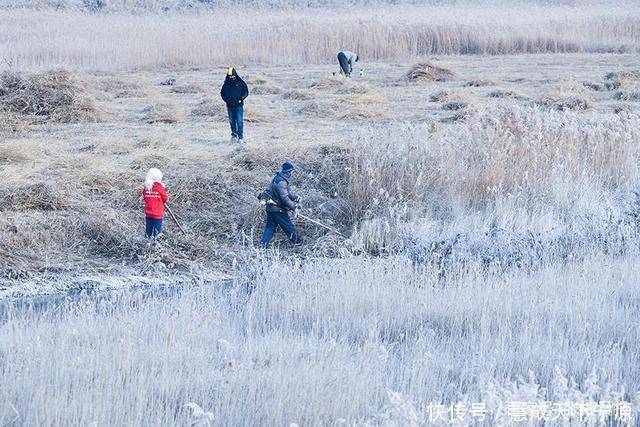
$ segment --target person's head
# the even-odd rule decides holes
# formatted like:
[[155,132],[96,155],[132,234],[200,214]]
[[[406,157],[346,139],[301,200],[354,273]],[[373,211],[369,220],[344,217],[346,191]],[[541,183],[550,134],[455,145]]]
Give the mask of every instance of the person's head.
[[161,171],[160,170],[155,168],[151,168],[148,172],[145,181],[145,188],[149,190],[151,190],[154,184],[154,183],[158,182],[161,183],[163,175]]
[[230,66],[227,71],[227,78],[232,79],[230,80],[235,80],[237,76],[237,73],[234,67]]
[[291,162],[287,161],[285,161],[282,165],[281,170],[281,174],[285,176],[290,176],[295,169],[295,167]]

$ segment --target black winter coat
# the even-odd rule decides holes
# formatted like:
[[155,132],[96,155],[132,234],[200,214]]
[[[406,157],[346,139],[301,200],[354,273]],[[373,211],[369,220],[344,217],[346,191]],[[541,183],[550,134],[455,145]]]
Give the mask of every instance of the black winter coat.
[[220,95],[228,107],[234,107],[243,106],[245,99],[249,94],[247,85],[238,75],[234,67],[232,73],[236,78],[232,80],[230,76],[226,76],[225,81],[221,89]]
[[295,210],[300,199],[295,192],[294,187],[289,185],[289,180],[278,172],[273,179],[271,184],[267,190],[270,193],[275,204],[269,203],[266,206],[266,210],[270,212],[280,212],[293,211]]

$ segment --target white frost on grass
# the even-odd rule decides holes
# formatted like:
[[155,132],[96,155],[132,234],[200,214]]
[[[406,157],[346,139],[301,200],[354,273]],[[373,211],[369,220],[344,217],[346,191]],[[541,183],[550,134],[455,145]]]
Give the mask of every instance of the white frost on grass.
[[[193,401],[215,416],[215,422],[249,425],[332,424],[342,418],[348,424],[374,422],[381,417],[398,420],[398,426],[426,419],[428,402],[485,402],[492,407],[509,399],[582,399],[589,401],[620,398],[633,403],[639,389],[640,327],[636,320],[639,303],[636,286],[640,273],[640,260],[636,254],[617,259],[602,255],[561,267],[545,267],[530,275],[518,272],[496,275],[481,271],[438,277],[437,272],[415,268],[405,256],[382,259],[352,258],[341,260],[285,261],[269,256],[258,258],[250,296],[243,282],[227,288],[208,286],[190,289],[182,294],[152,299],[142,293],[123,291],[101,300],[81,299],[59,304],[54,311],[11,306],[0,326],[0,384],[0,401],[12,404],[20,415],[19,424],[32,424],[44,419],[53,424],[86,424],[94,421],[101,425],[136,424],[173,425],[188,422],[178,409]],[[0,405],[0,418],[11,419],[16,415],[7,405]],[[226,363],[232,353],[235,365]]]

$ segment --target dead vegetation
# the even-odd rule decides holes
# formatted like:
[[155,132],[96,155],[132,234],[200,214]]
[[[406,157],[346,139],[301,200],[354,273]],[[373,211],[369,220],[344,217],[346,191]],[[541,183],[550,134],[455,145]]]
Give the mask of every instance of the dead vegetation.
[[538,104],[553,110],[560,111],[572,110],[573,111],[583,111],[587,109],[591,106],[591,98],[589,92],[583,85],[572,82],[568,82],[560,85],[558,89],[547,93],[537,101]]
[[322,79],[317,81],[312,82],[309,86],[310,89],[321,90],[333,90],[338,88],[345,84],[346,78],[339,76],[334,76],[334,77]]
[[450,92],[446,90],[438,90],[430,95],[428,99],[432,102],[442,102],[446,100],[449,96]]
[[428,97],[431,102],[441,102],[442,104],[441,109],[448,111],[454,111],[461,110],[467,107],[472,103],[468,95],[464,93],[446,90],[440,90],[433,93]]
[[307,91],[296,90],[292,90],[290,91],[284,92],[282,96],[285,99],[297,101],[307,101],[311,100],[315,98],[313,94]]
[[29,124],[27,119],[26,121],[23,116],[18,113],[10,112],[0,112],[0,132],[7,133],[17,133],[25,129],[25,126]]
[[440,82],[454,80],[458,79],[458,75],[454,72],[444,67],[438,66],[428,62],[414,64],[411,68],[405,75],[405,79],[412,81],[436,81]]
[[624,82],[621,86],[619,91],[618,91],[613,94],[613,98],[617,100],[626,101],[636,102],[640,101],[640,82],[634,80],[630,80]]
[[315,101],[306,102],[306,103],[296,111],[297,113],[305,116],[317,118],[324,118],[333,116],[332,108],[328,105]]
[[[0,202],[8,212],[15,211],[17,215],[56,216],[60,223],[49,229],[61,260],[71,260],[68,245],[77,245],[77,253],[130,263],[146,262],[190,266],[201,259],[243,240],[253,243],[263,224],[262,209],[255,204],[255,192],[265,185],[284,153],[301,166],[301,178],[306,202],[315,209],[323,220],[346,229],[353,225],[349,202],[342,192],[354,178],[350,169],[350,151],[342,147],[299,146],[307,141],[304,137],[292,144],[290,137],[283,137],[281,146],[274,147],[261,141],[236,149],[232,155],[216,157],[198,150],[198,144],[185,144],[178,149],[158,135],[181,129],[159,128],[140,123],[140,113],[145,104],[145,100],[134,100],[131,112],[138,122],[136,127],[150,131],[125,142],[84,139],[64,148],[76,150],[77,158],[56,161],[51,171],[61,167],[82,196],[70,195],[56,183],[11,184],[15,187],[0,187]],[[354,128],[381,120],[385,124],[396,117],[396,97],[378,89],[376,79],[367,84],[339,77],[317,80],[307,88],[285,91],[276,98],[258,100],[245,107],[245,122],[264,123],[275,119],[267,108],[272,101],[287,104],[287,110],[310,118],[293,117],[300,123],[313,123],[315,117],[345,122],[338,130]],[[167,172],[168,189],[180,217],[196,235],[187,237],[167,232],[173,254],[146,248],[140,212],[139,187],[146,171],[150,166],[158,166]],[[179,110],[190,107],[190,120],[223,122],[215,127],[226,131],[227,113],[224,103],[216,97],[180,97],[167,95],[173,88],[153,88],[167,103],[154,104],[144,110],[145,123],[179,123],[185,120]],[[430,112],[429,119],[438,128],[437,122],[452,123],[474,120],[475,93],[480,92],[494,98],[520,98],[519,91],[492,87],[484,91],[462,90],[459,83],[452,83],[450,88],[434,92],[429,98],[445,111]],[[19,141],[0,142],[0,165],[10,164],[15,169],[39,157],[32,147]],[[20,253],[32,241],[42,238],[46,245],[46,233],[36,234],[33,228],[47,225],[46,217],[32,223],[14,228],[18,231],[5,234],[23,240],[15,247],[8,237],[0,236],[0,250],[18,248]],[[555,97],[548,93],[545,104],[557,109],[577,108],[567,104],[567,96],[589,96],[585,88],[561,87]],[[302,223],[305,236],[313,236],[307,248],[328,253],[334,242],[321,231]],[[104,210],[108,227],[96,219],[89,218],[95,209]],[[606,107],[620,113],[630,111],[635,106],[623,103]],[[0,230],[14,230],[13,220],[0,219]],[[417,97],[399,100],[401,106],[424,98],[422,93]],[[473,81],[467,87],[479,87],[481,83]],[[127,90],[136,91],[136,85],[126,86]],[[328,139],[332,136],[320,135],[317,140]],[[364,221],[358,231],[368,229]],[[97,157],[103,164],[89,160]],[[375,234],[377,228],[372,226],[370,232]],[[217,171],[218,163],[226,165]],[[165,227],[173,226],[168,219]],[[210,209],[215,198],[215,210]]]
[[464,100],[453,100],[445,102],[442,106],[442,109],[448,111],[454,111],[461,110],[465,108],[469,105],[469,102]]
[[266,77],[257,77],[255,78],[248,78],[246,83],[249,87],[250,93],[254,95],[274,95],[282,93],[282,89]]
[[616,92],[613,96],[613,98],[617,100],[637,102],[640,101],[640,90],[623,90]]
[[104,113],[99,110],[84,86],[76,76],[64,69],[56,70],[33,74],[26,74],[10,71],[6,71],[0,75],[0,111],[18,114],[22,118],[59,123],[97,122],[104,118]]
[[524,99],[528,98],[523,93],[517,90],[513,89],[497,89],[488,93],[488,97],[493,98],[505,98]]
[[546,94],[543,98],[538,101],[539,104],[554,110],[561,111],[569,110],[578,111],[586,110],[590,105],[589,101],[584,97],[578,94],[565,93],[557,91]]
[[215,102],[209,98],[205,98],[199,103],[196,106],[191,112],[191,116],[202,117],[206,117],[215,121],[223,121],[227,120],[227,112],[223,105],[219,102]]
[[617,104],[613,106],[613,111],[615,114],[628,113],[632,112],[632,108],[627,104]]
[[176,109],[175,105],[167,103],[156,103],[147,107],[143,110],[144,116],[144,121],[149,124],[156,124],[161,123],[168,124],[172,124],[184,122],[184,116]]
[[177,94],[196,94],[205,92],[204,88],[198,85],[192,84],[185,84],[179,85],[171,86],[170,92]]
[[20,211],[31,210],[50,211],[61,210],[67,208],[68,202],[66,198],[60,191],[50,184],[45,182],[40,182],[17,187],[10,190],[0,190],[0,211]]
[[611,91],[617,89],[621,86],[621,82],[618,80],[611,80],[613,81],[595,82],[582,82],[583,86],[591,90],[596,92]]
[[383,104],[387,102],[383,97],[379,96],[371,95],[364,95],[360,96],[345,97],[343,101],[353,105],[368,105]]
[[99,79],[98,86],[99,89],[112,95],[116,98],[143,98],[149,96],[150,92],[150,88],[149,87],[137,82],[128,80],[127,81],[117,78],[108,78],[104,79]]
[[351,110],[341,114],[340,117],[341,119],[352,120],[363,120],[378,119],[382,118],[386,116],[385,112],[381,110],[361,109],[357,109],[355,110]]
[[367,94],[370,90],[368,86],[360,83],[356,83],[351,80],[345,79],[345,83],[341,86],[336,89],[335,92],[337,94],[344,95]]
[[254,105],[244,106],[244,120],[248,123],[261,123],[273,121],[273,117],[267,113],[266,113],[259,109]]
[[439,121],[442,123],[455,123],[460,122],[466,119],[471,113],[472,112],[465,110],[461,110],[463,111],[459,111],[454,114],[440,118]]
[[35,159],[36,155],[31,144],[25,141],[7,141],[0,143],[0,163],[13,164],[29,161]]
[[478,87],[493,86],[497,84],[493,81],[489,80],[472,80],[465,82],[462,87]]
[[623,70],[625,71],[610,72],[605,75],[605,80],[615,81],[615,80],[619,81],[630,80],[640,80],[640,70]]

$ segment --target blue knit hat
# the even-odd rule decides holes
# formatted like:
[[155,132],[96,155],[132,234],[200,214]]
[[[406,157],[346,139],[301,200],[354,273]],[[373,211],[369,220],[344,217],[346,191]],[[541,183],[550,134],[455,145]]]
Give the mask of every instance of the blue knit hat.
[[282,165],[282,172],[285,173],[290,172],[295,169],[295,167],[291,162],[287,161],[285,161]]

